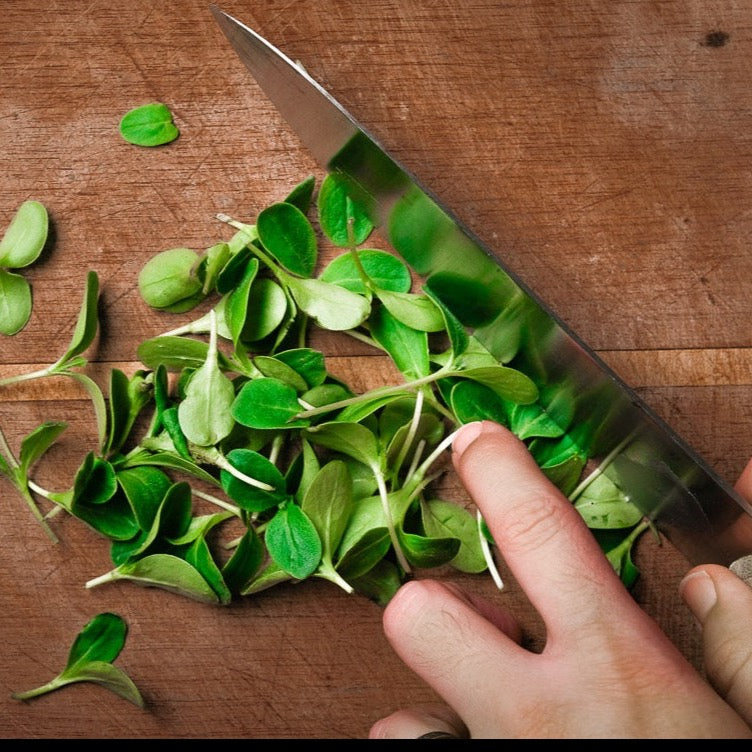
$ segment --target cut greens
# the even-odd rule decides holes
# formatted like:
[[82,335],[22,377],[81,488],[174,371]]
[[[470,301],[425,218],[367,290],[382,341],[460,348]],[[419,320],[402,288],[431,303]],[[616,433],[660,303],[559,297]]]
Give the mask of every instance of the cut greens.
[[[223,605],[280,585],[318,577],[384,604],[414,571],[446,566],[468,573],[488,572],[501,588],[493,554],[494,542],[476,509],[441,497],[442,479],[448,471],[447,452],[456,430],[466,422],[489,419],[506,425],[525,442],[544,473],[572,500],[622,579],[630,585],[638,574],[630,556],[635,539],[648,525],[602,466],[584,479],[595,429],[577,422],[572,385],[548,381],[521,347],[517,298],[488,325],[469,327],[461,299],[452,298],[438,281],[421,281],[417,271],[391,251],[366,246],[374,226],[338,176],[325,175],[317,195],[312,175],[293,188],[286,198],[259,211],[254,224],[219,214],[220,227],[233,233],[202,251],[178,247],[157,253],[143,265],[137,286],[146,304],[169,315],[205,308],[196,318],[141,342],[137,353],[143,367],[130,377],[115,369],[110,376],[108,401],[81,369],[97,330],[98,278],[91,271],[73,339],[66,353],[47,369],[0,380],[5,388],[26,379],[63,373],[85,385],[95,405],[100,443],[85,454],[70,489],[44,490],[30,478],[31,469],[66,426],[46,422],[24,440],[17,460],[0,433],[0,472],[9,478],[51,536],[50,518],[61,510],[79,519],[109,543],[113,567],[85,583],[89,589],[120,580],[162,589],[206,603]],[[391,360],[402,380],[359,394],[329,372],[324,355],[309,345],[316,327],[355,338]],[[316,275],[322,242],[335,246],[338,255]],[[53,505],[45,516],[37,503],[38,496]]]

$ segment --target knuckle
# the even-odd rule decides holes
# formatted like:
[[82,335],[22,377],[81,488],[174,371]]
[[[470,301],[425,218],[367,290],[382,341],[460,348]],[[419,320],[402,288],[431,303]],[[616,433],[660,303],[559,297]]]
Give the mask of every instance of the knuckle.
[[546,546],[559,536],[567,533],[574,522],[572,511],[560,497],[549,491],[539,491],[522,497],[502,522],[503,542],[505,549],[515,548],[527,551]]
[[736,696],[746,696],[752,686],[752,647],[746,645],[739,641],[738,636],[734,634],[714,645],[712,652],[708,654],[708,670],[717,688],[726,698],[730,699]]

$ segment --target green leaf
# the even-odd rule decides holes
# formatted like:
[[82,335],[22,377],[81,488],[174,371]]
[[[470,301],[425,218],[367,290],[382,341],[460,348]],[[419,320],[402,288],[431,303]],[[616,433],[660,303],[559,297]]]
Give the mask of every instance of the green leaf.
[[124,647],[127,633],[126,622],[117,614],[106,612],[99,614],[86,624],[76,638],[71,648],[65,668],[58,676],[45,684],[31,690],[13,693],[12,698],[19,700],[28,700],[77,682],[93,682],[102,686],[140,707],[145,705],[137,687],[126,673],[112,664]]
[[320,188],[317,201],[318,205],[319,219],[322,230],[335,245],[346,248],[363,243],[373,229],[373,225],[365,209],[350,197],[345,179],[336,173],[329,173],[324,179]]
[[221,470],[220,477],[222,486],[227,495],[242,508],[251,512],[260,512],[278,505],[288,498],[286,480],[277,467],[268,459],[256,451],[243,448],[232,449],[225,457],[231,465],[245,475],[258,481],[273,487],[272,491],[254,486],[237,477],[227,470]]
[[431,300],[441,313],[444,321],[444,327],[449,337],[453,357],[457,358],[465,353],[470,344],[470,338],[464,326],[457,317],[443,301],[433,290],[429,283],[426,283],[423,288],[425,294]]
[[615,484],[604,474],[600,474],[590,481],[574,502],[574,506],[591,529],[620,529],[632,527],[638,523],[642,517],[642,513]]
[[315,444],[323,446],[351,457],[373,469],[379,470],[381,458],[377,440],[373,433],[365,426],[360,423],[347,423],[334,421],[320,424],[313,428],[307,429],[305,433],[308,440]]
[[387,352],[391,357],[395,365],[408,380],[414,380],[430,374],[430,367],[427,335],[425,331],[419,331],[407,325],[393,316],[389,310],[381,306],[375,306],[372,311],[369,321],[372,336]]
[[47,240],[49,223],[48,214],[44,205],[37,201],[27,199],[17,210],[0,242],[0,268],[11,269],[18,269],[28,266],[38,258]]
[[411,564],[418,568],[431,568],[441,566],[449,562],[458,554],[460,547],[460,540],[454,537],[434,538],[398,530],[398,537],[404,553]]
[[301,347],[276,353],[275,357],[292,368],[304,378],[308,387],[312,388],[323,384],[327,376],[324,354],[319,351],[309,347]]
[[443,331],[445,327],[444,318],[438,307],[428,296],[419,294],[399,292],[377,289],[375,294],[393,317],[409,327],[424,332],[436,332]]
[[309,421],[292,419],[303,410],[297,399],[297,393],[291,386],[273,378],[262,377],[246,382],[237,394],[231,409],[233,418],[241,424],[252,428],[269,429],[283,428],[288,429],[307,426]]
[[486,571],[487,565],[480,542],[476,518],[468,510],[458,504],[436,499],[432,499],[421,503],[422,522],[427,534],[435,538],[457,538],[460,542],[460,546],[456,556],[448,562],[459,571],[471,573],[478,573]]
[[290,278],[287,282],[289,290],[297,305],[323,328],[334,331],[353,329],[359,326],[367,319],[370,312],[370,303],[366,298],[336,285],[325,282],[319,279],[296,279]]
[[467,369],[453,372],[453,375],[464,378],[468,378],[488,386],[504,399],[523,404],[534,402],[538,396],[538,389],[532,380],[520,371],[504,366],[493,366]]
[[288,301],[284,289],[273,280],[265,277],[255,280],[251,287],[244,326],[242,330],[240,339],[245,342],[257,342],[272,334],[276,329],[282,325],[288,313]]
[[256,226],[259,238],[264,248],[288,271],[302,277],[310,277],[313,273],[317,259],[317,239],[311,224],[304,214],[293,204],[282,202],[271,205],[260,212],[257,218]]
[[164,103],[154,102],[133,108],[122,117],[119,126],[120,135],[128,142],[142,147],[154,147],[174,141],[179,135],[179,130],[174,123],[172,113]]
[[234,423],[230,410],[235,398],[235,391],[232,381],[225,376],[218,364],[216,326],[214,322],[210,334],[210,342],[205,362],[192,375],[186,387],[186,394],[178,408],[178,416],[181,428],[188,441],[202,447],[215,445],[231,433]]
[[536,437],[556,438],[564,434],[565,429],[555,421],[539,402],[523,405],[513,403],[508,405],[508,426],[519,438],[525,440]]
[[374,567],[388,552],[391,546],[391,541],[385,520],[381,501],[378,497],[370,496],[359,500],[354,504],[338,548],[336,566],[342,576],[351,581],[361,576]]
[[376,249],[361,249],[356,251],[342,253],[330,262],[319,276],[321,280],[338,285],[353,292],[365,295],[368,291],[353,255],[355,253],[360,265],[375,288],[381,291],[388,291],[398,293],[407,293],[411,290],[412,280],[408,267],[394,255],[385,251]]
[[127,631],[127,627],[123,619],[114,613],[102,613],[92,619],[77,636],[71,648],[65,670],[75,669],[78,665],[92,661],[113,662],[120,653],[124,645]]
[[81,354],[92,344],[98,328],[98,314],[99,280],[96,272],[91,271],[87,273],[84,296],[75,327],[68,349],[58,362],[62,364]]
[[322,557],[331,562],[344,533],[353,506],[352,493],[352,483],[346,463],[335,459],[324,465],[313,478],[304,496],[301,507],[316,528],[322,545]]
[[304,378],[292,367],[283,362],[276,357],[260,355],[253,358],[253,363],[260,372],[266,377],[280,381],[290,386],[298,393],[303,393],[308,389],[308,385]]
[[258,259],[252,258],[247,264],[240,282],[227,294],[223,311],[224,315],[224,320],[229,330],[231,338],[235,347],[239,346],[243,330],[246,324],[251,287],[258,271],[259,265]]
[[313,574],[321,561],[322,551],[322,544],[315,526],[305,513],[295,504],[291,502],[282,506],[268,524],[265,534],[266,547],[273,560],[286,572],[300,581]]
[[117,480],[127,499],[139,526],[143,530],[149,530],[153,524],[161,503],[171,484],[170,478],[160,468],[146,465],[137,467],[121,469],[116,473]]
[[219,600],[215,592],[196,568],[183,559],[171,554],[156,553],[121,565],[105,575],[87,583],[87,587],[95,587],[106,582],[126,580],[144,587],[155,587],[179,594],[200,602],[211,604],[218,604]]
[[287,203],[294,204],[304,215],[310,210],[315,183],[315,177],[310,175],[293,188],[284,200]]
[[458,420],[462,423],[467,423],[482,420],[491,420],[503,425],[507,425],[507,417],[504,400],[492,389],[482,383],[462,379],[453,385],[450,392],[450,399],[451,407]]
[[395,594],[402,584],[403,579],[396,565],[390,561],[383,559],[376,563],[374,567],[360,577],[351,581],[356,591],[374,601],[381,607],[385,607]]
[[200,258],[197,252],[189,248],[177,247],[157,253],[144,264],[138,276],[138,287],[140,295],[146,304],[157,309],[168,309],[185,300],[192,299],[202,293],[202,283],[198,276],[198,270]]
[[[198,369],[206,360],[209,347],[207,343],[199,340],[180,336],[165,335],[143,341],[137,348],[137,356],[142,363],[149,368],[156,370],[160,365],[171,371],[182,371],[186,369]],[[224,371],[231,370],[231,366],[223,354],[218,352],[218,364]]]
[[143,371],[137,371],[130,380],[120,369],[112,368],[110,372],[109,399],[109,430],[104,453],[110,456],[119,451],[128,437],[136,419],[141,411],[151,399],[151,392]]
[[25,475],[29,470],[52,445],[67,427],[68,423],[59,421],[47,421],[40,425],[22,439],[19,455],[20,468]]
[[253,528],[249,527],[240,539],[232,555],[222,568],[222,575],[231,592],[240,595],[256,573],[263,562],[265,551],[262,541]]
[[0,333],[7,335],[14,335],[24,328],[30,318],[32,309],[32,295],[30,285],[23,276],[0,268]]

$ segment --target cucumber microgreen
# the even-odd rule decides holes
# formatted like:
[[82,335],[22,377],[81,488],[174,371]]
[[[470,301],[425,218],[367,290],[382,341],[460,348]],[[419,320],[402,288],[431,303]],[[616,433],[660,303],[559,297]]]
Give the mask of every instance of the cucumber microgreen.
[[27,267],[37,260],[47,240],[49,220],[47,210],[41,202],[27,199],[17,210],[6,232],[0,240],[0,333],[8,335],[16,334],[25,327],[31,315],[32,305],[31,285],[17,270]]
[[145,147],[154,147],[174,141],[179,135],[179,130],[174,123],[172,113],[164,103],[154,102],[136,107],[125,114],[120,121],[119,130],[122,137],[130,143]]
[[141,708],[145,705],[139,690],[125,671],[113,665],[114,660],[119,656],[125,644],[127,629],[125,621],[117,614],[105,612],[97,615],[84,626],[73,642],[65,668],[53,679],[33,689],[12,693],[13,699],[26,701],[51,692],[73,683],[82,682],[89,682],[98,684]]
[[[82,369],[97,330],[98,277],[91,271],[70,348],[49,368],[0,380],[0,387],[56,373],[73,377],[87,388],[95,405],[100,444],[86,452],[69,490],[43,490],[29,477],[32,468],[65,427],[62,423],[45,423],[24,440],[17,460],[0,433],[0,473],[8,477],[51,536],[50,517],[61,510],[77,518],[109,542],[113,569],[86,582],[88,589],[119,580],[160,588],[206,603],[220,604],[314,576],[384,604],[407,577],[420,570],[448,565],[467,573],[489,572],[499,588],[503,585],[493,558],[493,540],[478,512],[440,497],[438,482],[447,470],[446,453],[458,428],[469,421],[492,419],[507,426],[526,443],[544,473],[571,499],[626,583],[637,575],[629,553],[646,524],[611,476],[597,472],[582,480],[595,443],[593,427],[576,421],[574,389],[567,381],[552,382],[542,369],[520,319],[527,310],[525,300],[511,292],[507,309],[473,327],[464,322],[479,317],[478,301],[461,299],[437,276],[421,283],[419,271],[390,251],[365,246],[374,230],[367,213],[337,176],[326,175],[314,202],[315,179],[308,176],[283,199],[261,210],[253,223],[217,215],[231,235],[200,252],[181,247],[155,253],[143,266],[137,283],[143,302],[166,315],[184,313],[203,303],[203,314],[142,342],[136,352],[143,367],[131,376],[112,369],[107,401]],[[400,377],[395,383],[358,394],[329,372],[324,355],[309,344],[317,327],[352,337],[389,357]],[[321,243],[334,245],[336,256],[317,274]],[[392,228],[408,259],[410,244]],[[45,515],[37,504],[37,496],[53,505]],[[407,203],[406,216],[414,221],[418,209]]]

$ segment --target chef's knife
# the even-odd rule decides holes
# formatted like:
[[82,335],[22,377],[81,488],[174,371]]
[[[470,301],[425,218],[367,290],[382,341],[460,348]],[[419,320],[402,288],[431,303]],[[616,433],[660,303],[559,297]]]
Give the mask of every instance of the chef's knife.
[[255,80],[320,164],[347,181],[349,188],[364,203],[392,246],[424,280],[429,289],[501,360],[513,352],[515,365],[539,382],[563,384],[575,395],[577,421],[589,427],[589,450],[620,489],[693,564],[714,562],[726,565],[752,551],[752,507],[638,397],[578,336],[570,331],[504,264],[498,253],[487,248],[445,209],[324,89],[304,69],[244,24],[212,5],[211,10],[226,37]]

